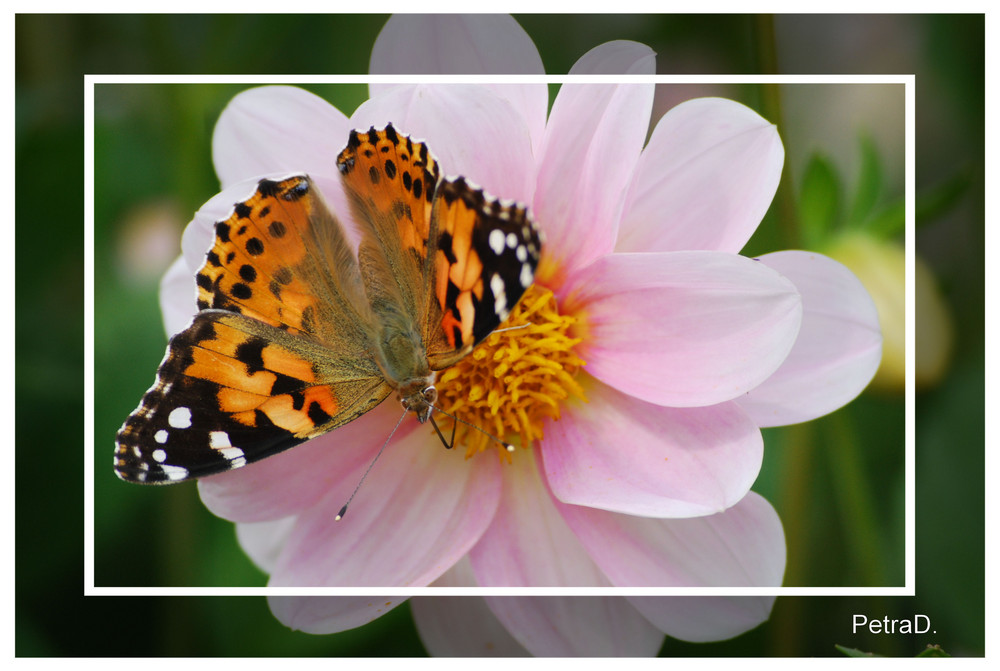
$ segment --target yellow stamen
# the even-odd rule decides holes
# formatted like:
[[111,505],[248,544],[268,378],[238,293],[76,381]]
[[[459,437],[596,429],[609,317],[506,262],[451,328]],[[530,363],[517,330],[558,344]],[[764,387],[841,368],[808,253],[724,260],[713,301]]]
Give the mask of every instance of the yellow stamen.
[[[536,284],[529,289],[504,324],[477,347],[472,354],[441,374],[437,386],[439,394],[438,404],[441,409],[494,435],[527,448],[534,441],[542,438],[544,422],[548,419],[558,419],[560,403],[572,395],[586,401],[582,388],[575,379],[576,373],[586,364],[573,352],[580,339],[568,335],[576,321],[575,316],[559,314],[557,302],[551,291]],[[455,437],[455,445],[465,445],[467,458],[492,445],[499,448],[499,453],[509,459],[509,453],[484,434],[459,423]],[[445,417],[441,421],[450,430],[455,421]]]

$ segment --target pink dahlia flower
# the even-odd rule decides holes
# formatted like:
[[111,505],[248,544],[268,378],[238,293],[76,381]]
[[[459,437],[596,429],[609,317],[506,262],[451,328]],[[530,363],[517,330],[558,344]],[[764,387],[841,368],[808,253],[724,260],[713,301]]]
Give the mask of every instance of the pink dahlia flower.
[[[444,407],[520,444],[509,458],[475,434],[462,437],[467,449],[446,450],[427,428],[406,420],[372,471],[343,521],[333,520],[400,415],[394,400],[325,436],[264,461],[198,483],[202,500],[215,514],[236,522],[240,544],[277,586],[394,586],[453,585],[509,586],[779,586],[785,567],[785,540],[776,512],[751,489],[763,459],[760,427],[806,421],[839,407],[861,392],[878,366],[881,340],[873,305],[859,282],[841,265],[811,252],[783,252],[752,260],[738,254],[760,221],[776,191],[784,155],[776,128],[745,106],[723,99],[694,99],[659,118],[647,143],[654,86],[626,82],[618,85],[564,84],[547,114],[547,87],[540,85],[380,85],[350,117],[305,90],[281,86],[245,90],[226,107],[213,134],[213,159],[224,190],[198,212],[183,236],[183,254],[163,280],[162,301],[168,332],[181,329],[195,310],[193,276],[210,244],[213,224],[263,176],[308,172],[342,221],[351,218],[334,162],[351,129],[387,124],[427,142],[446,174],[462,174],[496,196],[527,202],[547,240],[537,279],[512,319],[531,326],[494,335],[466,361],[438,376]],[[479,654],[488,643],[501,654],[656,654],[664,632],[692,641],[733,637],[766,619],[774,598],[568,597],[414,598],[417,626],[432,653]],[[466,70],[500,53],[504,71],[541,72],[541,62],[528,36],[508,17],[392,18],[375,45],[372,72]],[[405,598],[273,597],[270,607],[289,626],[321,634],[357,626],[396,606]],[[654,53],[638,43],[614,41],[583,55],[571,73],[654,73]],[[418,38],[424,32],[457,36],[454,44]],[[393,51],[404,32],[410,49]],[[462,30],[441,30],[441,22],[454,21]]]

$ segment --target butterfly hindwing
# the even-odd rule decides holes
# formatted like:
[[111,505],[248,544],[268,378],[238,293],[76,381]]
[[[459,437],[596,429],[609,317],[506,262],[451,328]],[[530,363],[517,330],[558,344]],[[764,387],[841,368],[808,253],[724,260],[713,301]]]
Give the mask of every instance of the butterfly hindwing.
[[172,482],[227,471],[275,454],[354,419],[378,404],[391,391],[371,363],[361,358],[346,362],[326,361],[316,345],[248,317],[217,310],[200,312],[189,327],[172,338],[153,385],[118,433],[114,470],[125,480],[148,483]]
[[472,187],[462,178],[441,180],[432,213],[436,237],[433,293],[436,300],[430,302],[424,339],[432,368],[441,369],[454,364],[502,323],[533,281],[541,250],[540,234],[524,206],[495,199]]

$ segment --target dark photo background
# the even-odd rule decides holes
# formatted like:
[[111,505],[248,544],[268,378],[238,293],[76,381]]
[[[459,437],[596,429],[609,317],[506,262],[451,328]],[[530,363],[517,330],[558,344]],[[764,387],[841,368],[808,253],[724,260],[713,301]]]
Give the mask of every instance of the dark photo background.
[[[367,72],[369,52],[386,16],[109,16],[19,15],[16,19],[16,129],[16,654],[20,656],[417,656],[425,654],[406,605],[360,629],[324,637],[292,632],[275,620],[262,597],[83,597],[84,294],[83,74],[327,74]],[[660,654],[668,656],[838,655],[835,644],[892,656],[913,656],[931,643],[958,657],[984,654],[984,20],[983,16],[586,16],[518,15],[550,73],[565,73],[582,53],[609,39],[633,39],[655,49],[659,73],[917,74],[917,249],[938,288],[918,287],[918,316],[927,297],[935,322],[918,333],[918,356],[937,349],[941,323],[953,339],[917,392],[916,597],[779,597],[769,622],[731,641],[695,645],[667,639]],[[156,296],[158,278],[177,252],[178,235],[194,211],[218,190],[209,152],[212,127],[224,105],[243,86],[107,85],[98,89],[95,122],[95,360],[96,580],[98,585],[263,585],[267,580],[240,551],[231,525],[204,510],[192,485],[151,491],[118,483],[110,469],[113,433],[150,383],[165,343]],[[807,425],[766,431],[764,468],[755,486],[779,511],[790,546],[785,585],[882,586],[903,584],[902,388],[888,380],[866,391],[845,409]],[[746,254],[802,246],[834,248],[831,231],[848,220],[859,191],[872,191],[872,227],[882,245],[900,244],[903,234],[894,228],[903,192],[901,87],[829,88],[689,85],[658,91],[654,120],[675,103],[699,95],[723,95],[747,104],[777,123],[786,149],[787,178]],[[936,635],[891,637],[851,634],[854,612],[875,618],[929,615]],[[365,86],[307,86],[349,114],[366,96]],[[833,205],[818,214],[803,204],[824,199]]]

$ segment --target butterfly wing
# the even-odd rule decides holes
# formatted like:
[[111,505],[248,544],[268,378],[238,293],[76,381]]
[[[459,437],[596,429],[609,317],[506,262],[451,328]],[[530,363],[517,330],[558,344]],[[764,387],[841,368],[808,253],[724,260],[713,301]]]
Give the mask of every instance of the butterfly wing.
[[250,318],[219,310],[204,310],[195,317],[192,325],[172,338],[155,383],[118,433],[114,464],[116,473],[124,480],[146,483],[169,483],[230,470],[275,454],[346,423],[371,409],[389,394],[390,389],[365,359],[334,357],[321,345]]
[[439,370],[454,364],[490,333],[505,319],[533,279],[541,248],[540,235],[523,206],[495,200],[462,179],[441,179],[437,163],[425,145],[397,132],[390,123],[384,130],[354,131],[337,160],[357,219],[367,231],[358,254],[369,295],[390,307],[398,305],[418,328],[431,369]]
[[494,199],[472,187],[463,178],[441,180],[433,206],[432,225],[436,241],[431,272],[434,299],[427,306],[424,338],[431,367],[440,370],[454,364],[502,323],[533,281],[541,251],[540,233],[523,205]]
[[369,350],[368,335],[371,318],[356,259],[340,224],[328,209],[309,178],[303,175],[294,175],[282,180],[262,179],[252,197],[236,204],[230,217],[216,224],[214,243],[196,277],[199,309],[217,308],[245,315],[294,334],[305,334],[317,338],[338,351],[363,352]]
[[368,296],[375,312],[390,321],[409,320],[413,325],[425,313],[430,287],[427,271],[428,245],[431,240],[431,213],[435,191],[440,178],[437,163],[425,145],[396,132],[390,123],[384,130],[352,131],[346,147],[338,157],[338,164],[356,222],[363,234],[358,253],[361,272]]
[[197,276],[199,312],[189,327],[172,338],[154,384],[117,434],[115,472],[127,481],[164,484],[221,472],[264,458],[351,421],[382,401],[391,391],[370,353],[369,320],[357,265],[340,226],[304,175],[278,181],[262,180],[251,198],[236,204],[230,217],[217,223],[214,244]]

